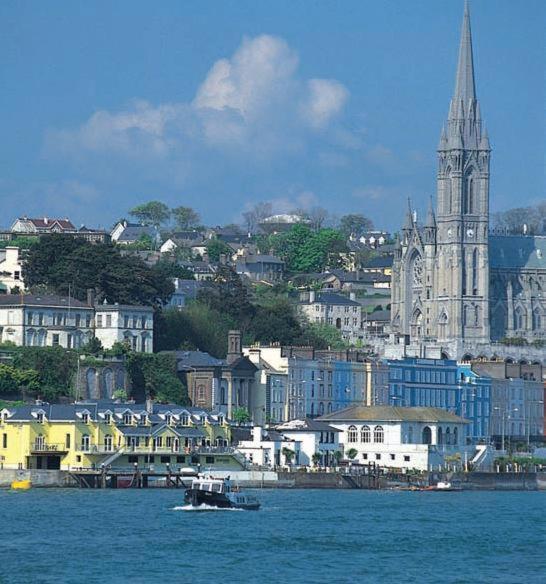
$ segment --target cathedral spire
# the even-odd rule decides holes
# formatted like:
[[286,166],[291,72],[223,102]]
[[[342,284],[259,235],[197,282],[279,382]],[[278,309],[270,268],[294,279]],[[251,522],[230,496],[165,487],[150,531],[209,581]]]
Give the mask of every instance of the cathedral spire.
[[436,226],[436,221],[434,213],[432,198],[432,196],[429,201],[429,203],[426,221],[425,223],[425,227],[435,228]]
[[460,43],[455,89],[453,99],[462,101],[465,106],[468,106],[469,101],[476,99],[473,59],[472,42],[468,1],[469,0],[465,0],[464,12]]

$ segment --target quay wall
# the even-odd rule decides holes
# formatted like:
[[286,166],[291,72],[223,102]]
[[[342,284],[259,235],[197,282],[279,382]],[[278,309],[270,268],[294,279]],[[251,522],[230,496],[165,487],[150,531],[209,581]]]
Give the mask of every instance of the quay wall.
[[10,487],[11,483],[16,480],[26,480],[30,479],[33,487],[71,487],[75,486],[75,482],[67,471],[55,470],[40,470],[34,469],[28,470],[6,469],[0,469],[0,488]]
[[477,490],[501,490],[505,491],[522,490],[533,490],[531,491],[546,489],[546,473],[499,473],[473,472],[463,477],[463,488]]

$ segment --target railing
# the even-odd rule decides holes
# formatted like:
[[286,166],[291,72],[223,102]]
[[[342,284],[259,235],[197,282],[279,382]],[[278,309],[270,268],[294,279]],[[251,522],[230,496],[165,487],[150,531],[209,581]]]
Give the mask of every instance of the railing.
[[44,453],[61,452],[65,452],[69,449],[64,444],[60,443],[44,443],[36,442],[32,444],[30,448],[31,452]]
[[91,444],[88,445],[84,444],[80,444],[75,447],[75,451],[91,454],[104,454],[113,453],[116,451],[116,447],[112,446],[99,445]]

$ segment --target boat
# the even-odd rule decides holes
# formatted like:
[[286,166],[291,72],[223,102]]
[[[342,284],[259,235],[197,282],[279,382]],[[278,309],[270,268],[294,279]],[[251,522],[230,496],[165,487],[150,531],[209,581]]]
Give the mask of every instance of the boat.
[[231,509],[258,510],[260,507],[260,503],[255,497],[241,492],[239,488],[232,485],[229,476],[225,478],[215,478],[210,475],[203,475],[195,478],[192,481],[191,487],[186,490],[184,498],[185,502],[193,507],[207,506],[219,508]]
[[430,491],[443,491],[447,492],[454,491],[460,491],[463,489],[459,486],[454,485],[450,482],[446,482],[440,481],[435,485],[431,485],[424,488],[423,490]]
[[31,488],[32,484],[30,479],[21,479],[19,480],[15,480],[11,482],[11,489],[16,490],[27,490]]

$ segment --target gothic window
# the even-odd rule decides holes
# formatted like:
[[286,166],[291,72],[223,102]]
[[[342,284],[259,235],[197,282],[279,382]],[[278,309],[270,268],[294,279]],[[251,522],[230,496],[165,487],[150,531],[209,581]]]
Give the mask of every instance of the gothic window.
[[418,254],[413,258],[412,269],[412,278],[413,286],[418,287],[422,286],[423,270],[423,261],[421,256]]
[[532,326],[533,330],[541,330],[542,326],[542,319],[540,309],[539,307],[535,307],[533,311],[532,318]]
[[358,435],[357,428],[353,425],[348,428],[348,443],[356,443],[358,439]]
[[475,181],[471,173],[466,177],[463,189],[463,214],[473,214],[475,211]]
[[383,443],[384,441],[384,430],[382,426],[376,426],[374,429],[374,442],[377,443]]
[[522,330],[526,327],[524,326],[525,320],[525,313],[522,307],[520,306],[519,306],[515,309],[514,314],[514,328],[517,330]]
[[475,326],[479,326],[479,322],[480,318],[479,313],[479,308],[480,307],[476,306],[474,308],[474,324]]
[[448,315],[447,315],[445,308],[441,313],[438,320],[439,330],[439,338],[446,338],[447,332]]
[[473,252],[472,259],[472,293],[474,296],[478,294],[478,252],[476,247]]
[[445,211],[449,214],[453,213],[452,200],[452,190],[451,175],[450,177],[451,172],[451,168],[448,167],[446,173],[447,171],[447,177],[445,181]]
[[364,443],[369,443],[371,440],[371,431],[369,426],[366,425],[362,427],[361,432],[361,442]]

